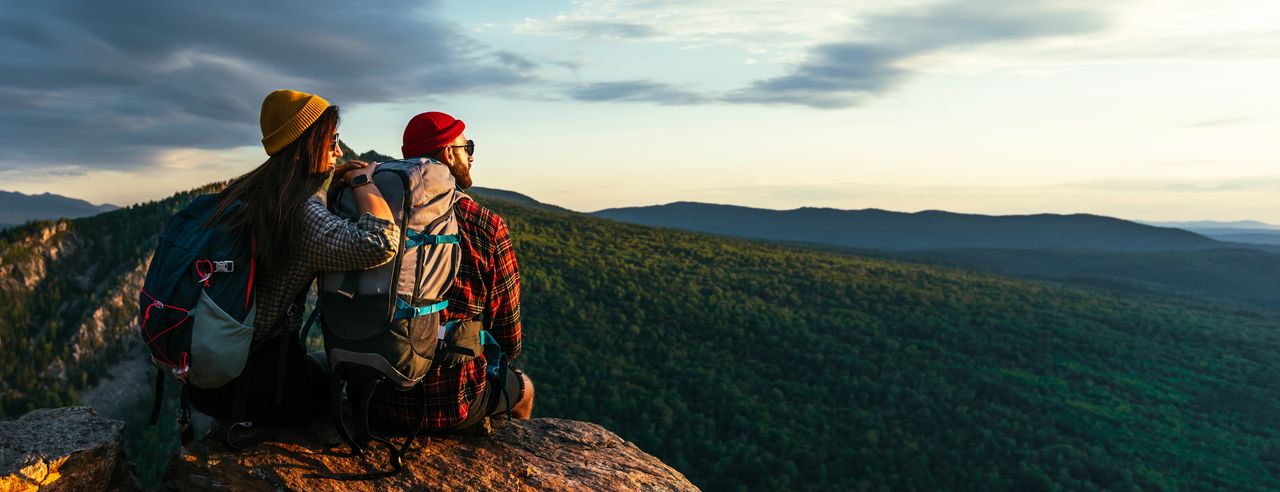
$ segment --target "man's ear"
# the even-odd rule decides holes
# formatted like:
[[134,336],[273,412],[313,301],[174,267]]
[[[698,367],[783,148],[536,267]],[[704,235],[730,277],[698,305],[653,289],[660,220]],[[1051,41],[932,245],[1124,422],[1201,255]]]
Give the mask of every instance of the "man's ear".
[[450,147],[446,147],[439,151],[436,156],[436,160],[437,160],[447,165],[452,165],[455,159],[452,152],[450,152]]

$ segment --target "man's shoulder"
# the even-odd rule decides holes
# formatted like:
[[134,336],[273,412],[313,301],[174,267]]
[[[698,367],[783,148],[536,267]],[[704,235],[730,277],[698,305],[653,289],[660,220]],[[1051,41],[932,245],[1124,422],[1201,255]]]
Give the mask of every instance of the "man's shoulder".
[[502,218],[496,213],[480,204],[469,196],[464,195],[455,205],[455,210],[461,227],[471,229],[476,232],[482,233],[490,237],[507,233],[507,228]]

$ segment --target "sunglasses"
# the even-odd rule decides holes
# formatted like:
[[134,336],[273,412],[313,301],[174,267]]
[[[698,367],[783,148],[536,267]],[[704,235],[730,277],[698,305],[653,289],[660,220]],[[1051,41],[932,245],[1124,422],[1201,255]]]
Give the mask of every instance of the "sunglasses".
[[475,150],[475,144],[474,140],[467,140],[466,145],[451,145],[447,147],[454,148],[464,148],[469,156],[474,156]]
[[335,132],[333,136],[333,141],[332,152],[336,152],[340,150],[340,146],[339,133]]

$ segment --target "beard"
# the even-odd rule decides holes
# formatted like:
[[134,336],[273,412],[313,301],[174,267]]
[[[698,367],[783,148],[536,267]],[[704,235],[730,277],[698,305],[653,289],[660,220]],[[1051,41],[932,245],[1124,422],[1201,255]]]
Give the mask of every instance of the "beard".
[[464,167],[463,163],[460,162],[456,164],[449,166],[451,173],[455,179],[455,182],[458,189],[465,190],[472,186],[472,179],[469,170],[469,166]]

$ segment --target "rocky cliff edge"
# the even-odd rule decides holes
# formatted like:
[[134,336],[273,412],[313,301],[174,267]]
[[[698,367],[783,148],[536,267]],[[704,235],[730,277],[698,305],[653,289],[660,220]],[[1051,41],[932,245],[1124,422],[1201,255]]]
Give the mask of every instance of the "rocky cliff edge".
[[[167,467],[166,486],[178,490],[287,490],[310,491],[438,490],[442,491],[505,490],[698,490],[679,472],[597,424],[560,419],[546,418],[496,423],[489,435],[420,436],[405,460],[405,470],[398,475],[374,480],[346,481],[313,477],[316,473],[341,474],[366,473],[387,467],[387,452],[377,445],[362,456],[351,456],[329,421],[321,418],[297,428],[278,431],[273,438],[243,450],[233,450],[208,438],[183,447]],[[122,446],[123,422],[99,417],[87,407],[36,410],[15,421],[0,422],[0,490],[138,490]],[[399,445],[404,437],[391,438]]]

